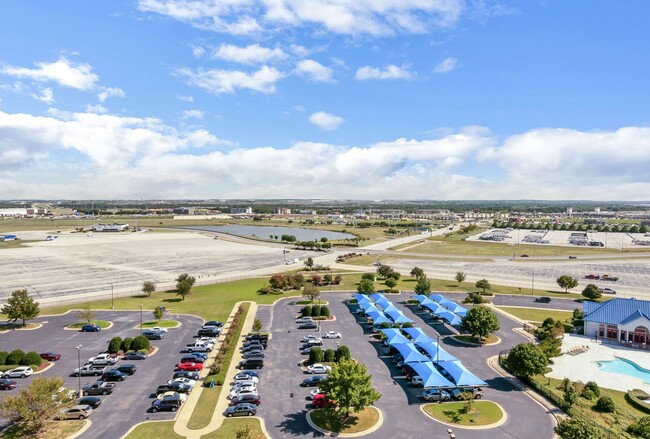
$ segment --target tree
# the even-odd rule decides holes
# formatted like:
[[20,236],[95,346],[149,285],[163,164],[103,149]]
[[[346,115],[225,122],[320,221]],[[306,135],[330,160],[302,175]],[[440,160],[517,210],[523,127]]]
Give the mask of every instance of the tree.
[[369,280],[374,282],[375,281],[375,277],[373,273],[363,273],[361,277],[362,280]]
[[307,298],[312,302],[321,295],[319,290],[315,285],[311,284],[305,284],[303,288],[302,296]]
[[394,270],[388,265],[384,265],[382,264],[381,266],[377,268],[377,274],[385,278]]
[[335,362],[335,357],[336,359],[335,352],[333,349],[326,349],[324,353],[324,362],[332,363]]
[[575,417],[562,420],[554,430],[562,439],[598,439],[602,438],[598,428],[595,423],[586,420],[580,417],[581,418]]
[[260,319],[256,318],[254,321],[252,328],[254,332],[260,332],[262,328],[262,323]]
[[559,276],[556,280],[557,284],[566,291],[564,292],[568,294],[568,289],[570,289],[574,288],[578,286],[578,280],[571,276],[566,274]]
[[414,292],[417,294],[422,295],[429,295],[431,291],[431,284],[429,280],[428,280],[425,275],[424,277],[420,278],[414,288]]
[[639,437],[645,439],[650,439],[650,416],[644,416],[635,423],[631,424],[627,427],[627,432],[634,436]]
[[507,368],[516,376],[521,377],[528,377],[532,375],[545,373],[548,360],[541,348],[535,344],[529,343],[520,343],[511,350],[506,361]]
[[350,361],[351,359],[351,354],[349,348],[345,345],[340,345],[335,352],[335,359],[337,363],[343,361]]
[[598,287],[594,284],[588,284],[582,292],[582,295],[586,298],[590,300],[597,300],[601,298],[603,294],[599,291]]
[[338,274],[334,277],[334,284],[339,285],[342,281],[342,275]]
[[36,437],[52,423],[52,419],[57,413],[61,409],[72,405],[74,397],[65,392],[58,391],[64,386],[64,380],[60,377],[36,376],[30,384],[20,390],[19,394],[6,396],[0,403],[0,414],[11,421],[14,428],[17,432],[16,437]]
[[277,274],[272,276],[269,280],[269,283],[272,288],[277,289],[284,289],[287,285],[287,281],[286,277],[280,274]]
[[343,421],[347,420],[351,412],[357,412],[374,403],[381,397],[381,394],[374,389],[371,382],[372,376],[368,374],[365,364],[344,360],[339,363],[334,364],[325,381],[319,384],[319,388],[337,403],[335,407],[327,408],[324,410],[330,410],[338,418]]
[[424,270],[423,269],[416,266],[416,267],[413,268],[410,273],[411,276],[416,278],[417,282],[418,281],[423,277],[425,276]]
[[196,280],[194,276],[191,276],[186,273],[183,273],[176,278],[176,294],[181,296],[184,302],[186,296],[190,294]]
[[88,304],[78,311],[79,318],[83,320],[87,321],[88,324],[91,324],[91,321],[95,318],[95,314],[94,310],[92,310],[89,304]]
[[320,286],[322,283],[322,278],[320,275],[314,274],[312,277],[312,284],[316,286]]
[[309,352],[309,355],[308,364],[311,364],[322,363],[324,358],[323,354],[323,350],[319,347],[312,347]]
[[145,337],[141,335],[139,335],[134,338],[131,344],[131,349],[132,349],[136,351],[144,350],[148,350],[150,346],[150,344],[149,340]]
[[22,318],[22,326],[25,326],[27,320],[32,319],[38,316],[40,312],[39,303],[34,301],[28,294],[26,289],[14,291],[8,299],[6,304],[2,308],[0,312],[7,315],[7,319],[15,321]]
[[323,277],[323,283],[326,285],[331,285],[332,283],[332,278],[331,274],[325,274]]
[[487,290],[491,289],[491,286],[487,279],[481,279],[475,283],[475,287],[480,290],[482,290],[483,294],[485,294]]
[[461,328],[469,333],[473,336],[479,339],[485,338],[494,332],[500,329],[500,326],[498,318],[494,312],[489,307],[478,305],[469,310],[466,315],[462,319],[461,324]]
[[120,349],[123,340],[121,339],[122,338],[117,336],[112,338],[109,342],[107,351],[111,354],[116,354]]
[[368,280],[361,280],[358,285],[357,287],[357,291],[361,294],[373,294],[375,291],[374,283],[372,281]]
[[152,293],[156,291],[156,286],[154,282],[150,281],[144,281],[142,285],[141,291],[148,296],[151,296]]
[[[459,272],[461,271],[457,272],[454,279],[458,282],[458,286],[460,287],[461,283],[465,281],[466,279],[466,274],[463,272]],[[477,288],[479,288],[478,285]]]
[[123,352],[126,352],[130,350],[132,345],[133,339],[129,337],[127,337],[122,340],[122,342],[120,348]]
[[569,384],[565,389],[563,395],[563,399],[569,408],[573,407],[572,406],[577,400],[579,396],[573,384]]
[[309,257],[305,260],[304,265],[308,268],[312,268],[314,264],[313,259],[312,257]]
[[398,282],[394,278],[390,277],[386,279],[385,283],[388,288],[392,290],[397,284]]
[[160,322],[164,315],[164,308],[160,306],[157,306],[153,311],[153,315],[154,319]]
[[607,396],[601,396],[597,401],[594,408],[597,411],[605,413],[614,413],[616,410],[616,405],[614,401],[611,397]]

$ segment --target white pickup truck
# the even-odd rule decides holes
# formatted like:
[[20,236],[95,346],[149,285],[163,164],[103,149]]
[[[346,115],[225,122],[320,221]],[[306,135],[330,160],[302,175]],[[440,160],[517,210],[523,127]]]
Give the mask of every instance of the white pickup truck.
[[106,366],[97,365],[91,364],[87,364],[83,366],[82,365],[81,369],[77,368],[74,369],[72,375],[75,376],[101,376],[106,369]]
[[198,352],[209,352],[213,349],[214,345],[214,343],[206,342],[201,342],[197,341],[197,342],[190,344],[187,345],[183,350],[183,352],[189,352],[187,353]]
[[94,365],[113,365],[118,361],[118,357],[113,357],[109,354],[108,353],[104,353],[96,356],[89,359],[88,362],[93,364]]

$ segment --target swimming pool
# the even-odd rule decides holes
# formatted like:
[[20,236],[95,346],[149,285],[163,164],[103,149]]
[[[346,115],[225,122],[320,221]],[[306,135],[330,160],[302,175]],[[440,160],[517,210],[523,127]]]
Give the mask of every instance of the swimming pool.
[[598,368],[603,371],[625,375],[641,379],[646,383],[650,384],[650,370],[641,367],[635,363],[624,358],[615,358],[614,360],[604,361],[596,361],[595,363]]

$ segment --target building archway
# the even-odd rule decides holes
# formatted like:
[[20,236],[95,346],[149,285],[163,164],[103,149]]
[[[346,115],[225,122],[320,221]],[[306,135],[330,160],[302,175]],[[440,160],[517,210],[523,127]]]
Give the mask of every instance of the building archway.
[[633,342],[635,343],[650,344],[650,332],[647,327],[641,326],[639,326],[634,329],[633,334]]

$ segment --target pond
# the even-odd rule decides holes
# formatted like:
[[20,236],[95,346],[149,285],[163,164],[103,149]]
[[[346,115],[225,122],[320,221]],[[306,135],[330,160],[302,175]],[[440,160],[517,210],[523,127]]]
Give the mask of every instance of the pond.
[[282,235],[290,235],[295,236],[298,241],[310,241],[319,240],[324,237],[331,241],[334,240],[353,239],[357,236],[348,233],[292,227],[266,226],[228,225],[226,226],[184,226],[179,228],[219,232],[242,236],[254,236],[263,239],[270,239],[270,235],[277,236],[279,241]]

